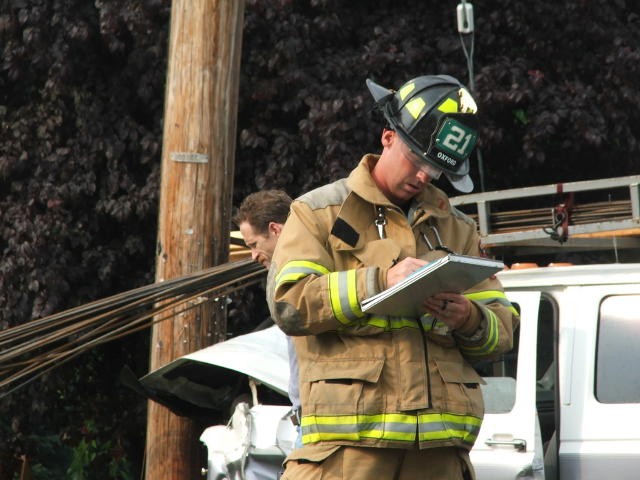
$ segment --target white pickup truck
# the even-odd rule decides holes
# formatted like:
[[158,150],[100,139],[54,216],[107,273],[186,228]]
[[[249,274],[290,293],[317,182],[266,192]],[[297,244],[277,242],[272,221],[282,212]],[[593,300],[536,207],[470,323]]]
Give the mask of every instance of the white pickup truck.
[[[476,365],[488,384],[482,386],[486,405],[485,419],[471,456],[479,480],[547,479],[560,480],[640,479],[640,300],[640,264],[607,264],[600,265],[551,267],[504,271],[499,274],[508,296],[521,312],[521,324],[517,332],[514,350],[495,363]],[[208,452],[208,465],[203,474],[209,480],[252,480],[274,478],[283,458],[293,446],[295,430],[289,419],[287,399],[288,368],[285,336],[275,327],[234,338],[183,357],[140,379],[144,386],[158,394],[157,399],[168,406],[179,405],[178,413],[207,410],[207,403],[233,397],[230,385],[242,385],[250,394],[237,404],[229,423],[207,428],[200,437]],[[172,387],[178,379],[181,388]]]

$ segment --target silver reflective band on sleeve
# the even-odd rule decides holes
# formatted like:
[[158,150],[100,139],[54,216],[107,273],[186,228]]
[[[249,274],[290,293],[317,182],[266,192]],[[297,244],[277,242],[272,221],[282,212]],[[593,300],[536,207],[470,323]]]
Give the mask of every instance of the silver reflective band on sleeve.
[[349,271],[334,272],[329,274],[329,292],[332,309],[334,315],[342,324],[349,324],[353,321],[364,317],[365,315],[361,310],[357,294],[357,274],[356,270],[347,270]]

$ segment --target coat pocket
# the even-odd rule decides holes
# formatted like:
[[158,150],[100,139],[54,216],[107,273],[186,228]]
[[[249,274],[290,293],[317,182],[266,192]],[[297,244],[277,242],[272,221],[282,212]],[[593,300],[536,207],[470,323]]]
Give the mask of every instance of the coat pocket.
[[440,394],[432,387],[434,398],[434,402],[440,400],[443,409],[448,412],[457,413],[472,414],[482,418],[484,409],[480,384],[486,383],[478,373],[469,365],[465,362],[458,362],[439,360],[435,361],[439,376],[438,380],[441,384],[442,388]]
[[345,360],[332,360],[318,361],[310,365],[304,377],[309,387],[309,398],[303,414],[353,414],[362,412],[371,407],[373,403],[382,403],[377,394],[375,386],[379,380],[384,363],[384,359],[372,359]]

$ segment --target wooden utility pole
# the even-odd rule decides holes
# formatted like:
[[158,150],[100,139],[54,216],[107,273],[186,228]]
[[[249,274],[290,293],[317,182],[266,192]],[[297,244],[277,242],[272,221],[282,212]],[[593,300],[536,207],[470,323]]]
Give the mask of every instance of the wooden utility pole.
[[[156,281],[162,281],[226,262],[229,251],[229,236],[234,168],[238,91],[244,9],[244,0],[173,0],[171,17],[168,67],[165,97],[161,187],[156,268]],[[205,463],[199,438],[201,426],[186,418],[177,416],[161,405],[150,400],[148,407],[145,474],[147,480],[193,480],[199,478],[199,470]],[[150,369],[154,370],[178,357],[212,344],[224,337],[226,326],[226,312],[223,305],[218,308],[205,305],[176,313],[172,318],[155,324],[152,333],[150,352]]]

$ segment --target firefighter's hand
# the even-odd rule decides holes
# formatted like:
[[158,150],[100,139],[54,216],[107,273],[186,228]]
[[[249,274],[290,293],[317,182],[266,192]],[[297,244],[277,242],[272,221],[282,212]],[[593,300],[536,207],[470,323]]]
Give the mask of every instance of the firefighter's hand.
[[387,288],[391,287],[399,282],[415,271],[428,263],[427,261],[412,257],[407,257],[396,264],[387,271]]
[[450,330],[455,330],[463,326],[469,318],[471,311],[471,302],[463,295],[455,293],[440,293],[434,295],[426,300],[423,305],[426,311],[447,325]]

